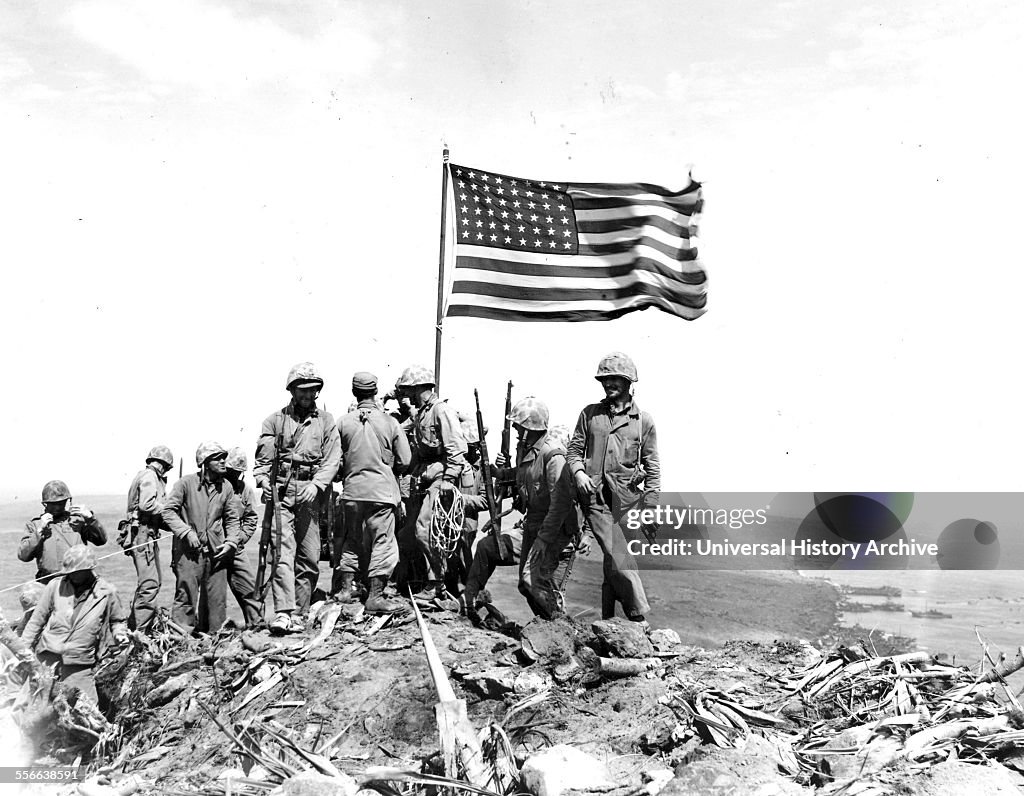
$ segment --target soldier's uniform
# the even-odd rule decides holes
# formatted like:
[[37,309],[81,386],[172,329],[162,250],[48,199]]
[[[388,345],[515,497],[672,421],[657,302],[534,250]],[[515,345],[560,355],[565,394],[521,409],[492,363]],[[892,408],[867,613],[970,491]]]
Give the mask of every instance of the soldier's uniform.
[[462,534],[456,549],[447,560],[445,582],[446,588],[452,595],[458,595],[466,585],[474,554],[473,550],[479,527],[479,514],[488,512],[484,481],[480,459],[479,435],[475,420],[459,412],[461,428],[468,447],[467,458],[468,466],[463,472],[460,484],[460,490],[464,497],[464,521]]
[[[467,447],[456,410],[432,392],[418,409],[414,424],[416,441],[416,469],[412,472],[414,491],[409,514],[415,516],[415,523],[407,525],[406,534],[411,533],[416,548],[426,560],[426,580],[430,588],[439,588],[445,573],[445,559],[431,541],[431,528],[434,508],[444,484],[453,489],[459,489],[462,483],[463,473],[469,466],[466,457]],[[398,383],[404,389],[434,387],[434,373],[428,368],[414,366],[406,369]]]
[[[344,518],[345,535],[337,566],[339,596],[344,602],[352,599],[352,585],[357,574],[363,576],[370,585],[365,607],[369,613],[390,612],[398,607],[383,598],[383,588],[398,563],[399,555],[395,529],[396,514],[402,497],[396,474],[404,471],[410,464],[411,454],[407,439],[398,422],[383,411],[373,398],[361,398],[353,410],[340,419],[338,429],[342,452],[342,510]],[[356,373],[353,379],[353,390],[365,393],[376,389],[377,378],[368,373]]]
[[[555,490],[571,483],[571,475],[566,465],[566,451],[560,442],[548,433],[549,410],[543,402],[533,397],[526,397],[517,402],[507,419],[524,431],[540,434],[528,445],[524,432],[517,447],[517,465],[511,473],[498,469],[498,480],[514,480],[520,504],[525,507],[521,536],[518,540],[514,534],[502,534],[502,545],[505,549],[506,564],[519,563],[519,589],[535,614],[550,618],[553,612],[548,604],[537,599],[538,590],[532,582],[533,576],[527,565],[538,533],[548,513]],[[465,602],[468,608],[472,607],[475,596],[501,562],[497,544],[491,535],[478,543],[466,590]],[[559,532],[567,540],[574,539],[578,531],[575,512],[564,512]]]
[[[188,631],[192,630],[217,632],[226,620],[226,602],[227,572],[222,560],[215,558],[214,553],[227,541],[237,548],[241,532],[236,499],[230,484],[225,478],[215,482],[208,477],[206,465],[208,459],[227,455],[227,451],[217,443],[203,443],[197,450],[196,461],[199,472],[186,475],[175,483],[165,501],[161,516],[173,535],[172,546],[172,569],[177,577],[172,614],[174,621]],[[191,549],[188,539],[191,533],[198,537],[199,550]]]
[[44,523],[45,513],[27,523],[19,545],[18,558],[25,562],[36,560],[37,569],[36,580],[45,580],[61,572],[63,556],[70,547],[91,543],[100,546],[107,542],[107,533],[100,521],[87,509],[67,511],[67,505],[71,498],[68,488],[64,482],[56,480],[47,483],[42,490],[42,503],[63,503],[63,508],[49,516],[53,518]]
[[[161,516],[166,494],[166,473],[173,465],[173,453],[165,446],[155,446],[146,458],[146,467],[136,475],[129,487],[124,527],[117,540],[132,559],[137,573],[137,586],[133,599],[129,621],[131,629],[143,629],[151,622],[157,611],[156,603],[162,581],[158,540],[162,530],[166,529]],[[163,462],[167,470],[162,470],[155,462]]]
[[[594,496],[578,495],[593,534],[604,553],[603,615],[613,614],[615,601],[621,602],[628,618],[639,619],[650,610],[634,556],[629,552],[622,519],[630,508],[656,506],[660,491],[660,466],[654,420],[631,399],[624,412],[616,414],[607,400],[586,406],[580,415],[567,451],[567,462],[573,474],[584,473],[595,489]],[[562,515],[571,511],[571,491],[557,490],[553,504],[539,532],[540,539],[558,544],[559,535],[558,524]],[[598,366],[597,380],[617,375],[632,383],[637,380],[635,364],[625,355],[617,353],[606,356]]]
[[228,585],[242,612],[247,628],[257,625],[263,620],[262,607],[256,596],[256,570],[247,546],[254,535],[258,525],[258,501],[254,490],[245,481],[244,476],[248,469],[246,454],[238,447],[229,449],[226,464],[240,522],[240,530],[237,549],[225,559]]
[[[282,531],[280,555],[272,577],[272,592],[276,612],[289,614],[297,609],[302,614],[308,612],[311,596],[319,578],[320,540],[319,515],[324,494],[328,491],[339,468],[341,452],[336,424],[332,414],[313,405],[307,415],[299,413],[294,396],[290,403],[264,420],[256,451],[254,474],[258,486],[267,494],[273,487],[280,509]],[[286,387],[291,390],[303,387],[322,388],[323,382],[312,363],[302,363],[291,370]],[[310,502],[298,503],[295,497],[309,483],[317,488],[317,497]],[[269,481],[276,452],[278,459],[277,481],[272,486]],[[280,450],[276,450],[279,439],[281,443]]]
[[[118,645],[127,643],[126,615],[115,587],[92,573],[96,566],[96,558],[92,549],[82,545],[76,545],[66,550],[62,560],[61,577],[54,577],[45,587],[22,635],[25,645],[35,650],[41,663],[54,667],[58,679],[69,687],[75,687],[94,704],[98,703],[94,674],[95,668],[109,639]],[[89,571],[91,577],[76,581],[74,574]]]

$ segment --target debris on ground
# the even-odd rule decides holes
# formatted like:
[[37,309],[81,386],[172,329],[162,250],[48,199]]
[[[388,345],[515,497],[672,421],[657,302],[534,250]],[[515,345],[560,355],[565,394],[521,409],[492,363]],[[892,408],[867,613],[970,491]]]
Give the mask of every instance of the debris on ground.
[[[864,796],[1018,792],[1024,781],[1024,712],[1004,679],[1024,666],[1024,653],[974,669],[946,664],[925,651],[881,651],[867,640],[821,651],[805,641],[734,642],[714,651],[688,645],[673,631],[651,630],[625,620],[534,620],[521,627],[505,621],[497,633],[435,608],[376,617],[329,602],[317,605],[306,632],[279,638],[264,632],[227,630],[213,636],[186,637],[162,615],[150,636],[134,635],[130,646],[105,662],[96,673],[104,714],[61,689],[36,669],[8,635],[12,654],[0,671],[7,690],[4,705],[34,741],[38,764],[67,765],[83,760],[82,795],[143,792],[248,796],[270,794],[353,794],[367,787],[392,796],[449,789],[489,796],[526,792],[539,796],[562,796],[570,791],[629,796],[681,796],[708,792]],[[58,718],[47,723],[37,718],[45,708]]]

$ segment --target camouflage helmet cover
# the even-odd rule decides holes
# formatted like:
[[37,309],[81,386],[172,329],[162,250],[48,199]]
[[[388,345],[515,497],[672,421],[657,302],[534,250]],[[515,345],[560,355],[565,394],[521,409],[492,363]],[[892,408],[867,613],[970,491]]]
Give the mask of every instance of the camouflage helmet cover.
[[527,396],[516,402],[510,414],[506,419],[528,430],[534,431],[547,430],[550,418],[550,413],[546,403],[533,396]]
[[155,460],[161,461],[166,464],[169,469],[174,465],[174,457],[168,446],[158,445],[151,449],[145,460],[147,464]]
[[60,501],[70,499],[71,495],[66,483],[60,480],[51,480],[45,484],[42,490],[41,499],[44,503]]
[[227,452],[226,465],[228,469],[234,470],[240,472],[247,472],[248,468],[247,457],[244,451],[239,447],[234,447]]
[[471,421],[468,419],[462,419],[460,424],[462,433],[467,445],[478,444],[480,441],[478,430],[475,421]]
[[225,448],[217,442],[209,441],[200,444],[196,451],[196,461],[197,467],[202,468],[206,461],[212,457],[224,455],[225,456],[228,454]]
[[294,388],[311,388],[322,389],[324,384],[323,380],[314,364],[310,362],[302,362],[293,366],[289,372],[286,387],[289,391]]
[[595,378],[599,380],[606,377],[617,376],[625,378],[632,383],[638,380],[636,366],[629,356],[621,352],[612,352],[601,359]]
[[23,610],[27,611],[34,608],[37,605],[44,588],[42,583],[33,580],[22,585],[18,592],[19,601]]
[[436,385],[434,371],[430,368],[423,366],[414,365],[405,369],[396,384],[396,388],[401,388],[430,385]]
[[62,570],[64,574],[70,573],[83,570],[93,570],[97,565],[97,560],[95,554],[90,547],[84,544],[80,544],[71,547],[65,552],[62,561]]
[[572,430],[569,426],[562,424],[557,424],[548,428],[548,437],[553,441],[559,444],[565,449],[567,449],[572,435]]

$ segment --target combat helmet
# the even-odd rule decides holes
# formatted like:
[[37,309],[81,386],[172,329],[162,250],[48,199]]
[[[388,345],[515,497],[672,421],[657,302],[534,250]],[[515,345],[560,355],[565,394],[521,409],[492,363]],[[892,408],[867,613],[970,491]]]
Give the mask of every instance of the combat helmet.
[[561,445],[563,449],[567,449],[572,436],[572,430],[569,426],[562,424],[557,424],[548,428],[548,438]]
[[197,467],[202,468],[208,459],[213,457],[222,455],[226,456],[227,452],[225,448],[217,442],[209,441],[200,444],[196,451],[196,461]]
[[506,419],[528,430],[535,431],[547,430],[550,418],[550,413],[546,403],[533,396],[528,396],[517,401]]
[[436,383],[433,369],[423,366],[415,365],[409,367],[404,370],[396,385],[397,388],[403,388],[429,385],[433,387]]
[[174,463],[174,457],[168,446],[158,445],[151,449],[145,461],[148,464],[155,460],[162,462],[170,469]]
[[234,447],[227,452],[226,467],[229,469],[240,472],[247,472],[248,468],[247,457],[244,451],[239,447]]
[[286,385],[286,389],[291,390],[294,388],[309,388],[322,389],[324,384],[323,380],[314,364],[310,362],[301,362],[292,367],[289,372]]
[[60,480],[51,480],[45,484],[42,490],[41,499],[43,503],[58,502],[64,500],[70,499],[71,495],[66,483]]
[[[475,416],[457,409],[456,414],[459,421],[463,437],[468,445],[477,444],[480,442],[480,438]],[[484,425],[484,434],[487,435],[488,429]]]
[[633,383],[638,380],[636,366],[629,356],[621,352],[612,352],[601,359],[595,378],[599,380],[608,377],[617,376],[622,377]]
[[67,549],[62,558],[62,570],[63,574],[69,574],[77,571],[88,570],[94,570],[97,565],[97,559],[95,554],[91,548],[84,544],[78,544]]

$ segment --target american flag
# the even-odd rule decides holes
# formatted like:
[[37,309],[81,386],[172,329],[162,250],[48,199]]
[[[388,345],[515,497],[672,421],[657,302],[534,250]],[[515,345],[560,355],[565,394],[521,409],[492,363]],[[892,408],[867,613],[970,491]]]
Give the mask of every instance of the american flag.
[[652,306],[690,321],[705,313],[707,274],[697,257],[696,232],[703,199],[700,183],[692,181],[679,192],[644,183],[554,183],[528,180],[451,164],[456,236],[456,263],[447,315],[519,321],[575,321],[608,320]]

